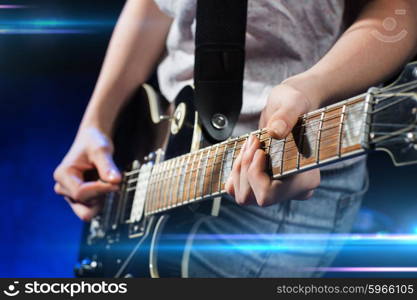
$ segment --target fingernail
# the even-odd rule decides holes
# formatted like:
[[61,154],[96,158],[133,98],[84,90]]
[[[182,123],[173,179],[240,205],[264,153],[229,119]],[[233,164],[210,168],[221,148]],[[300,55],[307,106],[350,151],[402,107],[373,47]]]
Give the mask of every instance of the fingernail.
[[118,172],[116,170],[112,169],[111,169],[109,170],[108,171],[108,179],[111,180],[115,180],[118,176]]
[[273,121],[271,125],[271,129],[277,136],[282,137],[284,136],[287,129],[287,123],[282,120],[275,120],[277,121]]

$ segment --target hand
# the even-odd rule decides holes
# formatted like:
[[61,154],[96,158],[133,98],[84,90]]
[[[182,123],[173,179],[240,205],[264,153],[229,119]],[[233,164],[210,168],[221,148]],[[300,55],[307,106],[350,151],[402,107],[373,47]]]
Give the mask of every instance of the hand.
[[[113,146],[111,139],[98,129],[93,127],[89,127],[81,129],[70,150],[57,168],[54,173],[54,178],[56,182],[54,189],[57,194],[63,195],[77,216],[85,221],[89,221],[92,217],[98,213],[102,205],[101,196],[105,193],[118,190],[118,185],[121,180],[121,175],[114,163],[112,158]],[[87,170],[98,170],[99,179],[95,181],[85,181],[84,174]]]
[[[266,206],[293,199],[296,200],[305,200],[310,198],[313,194],[314,189],[320,184],[320,171],[315,169],[285,178],[282,180],[272,180],[266,172],[266,158],[265,153],[260,147],[260,141],[255,136],[251,136],[245,144],[233,165],[231,175],[226,184],[226,191],[235,198],[236,202],[241,205],[256,204],[260,206]],[[283,139],[289,134],[296,123],[299,116],[307,112],[316,108],[303,93],[286,83],[276,86],[270,93],[265,109],[262,111],[259,126],[261,128],[268,128],[271,136],[277,139]]]

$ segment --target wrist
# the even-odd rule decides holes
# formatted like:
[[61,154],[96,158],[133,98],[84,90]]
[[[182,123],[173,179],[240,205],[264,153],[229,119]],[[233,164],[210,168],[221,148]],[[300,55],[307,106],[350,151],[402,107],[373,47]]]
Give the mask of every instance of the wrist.
[[121,101],[111,101],[112,98],[103,97],[97,98],[93,96],[88,105],[80,125],[80,129],[85,128],[95,128],[105,134],[109,136],[112,134],[113,129],[113,125],[121,107],[124,103]]
[[289,86],[301,93],[305,97],[308,102],[310,111],[318,109],[321,107],[325,106],[328,98],[326,86],[318,75],[310,73],[308,71],[288,78],[281,83],[281,84]]
[[97,111],[91,111],[91,114],[88,108],[80,124],[77,135],[85,131],[90,131],[88,130],[94,129],[95,131],[99,131],[102,134],[109,137],[112,136],[112,132],[114,120],[104,116]]

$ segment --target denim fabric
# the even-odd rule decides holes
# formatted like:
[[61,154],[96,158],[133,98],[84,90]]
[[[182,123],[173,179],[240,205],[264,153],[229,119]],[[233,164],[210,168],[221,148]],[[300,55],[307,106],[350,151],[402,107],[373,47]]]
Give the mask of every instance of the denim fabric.
[[[237,205],[230,199],[222,199],[222,206],[218,217],[206,217],[196,228],[196,235],[219,235],[214,239],[204,239],[198,238],[189,240],[190,250],[182,267],[183,277],[317,277],[322,274],[314,271],[314,267],[324,267],[329,266],[343,243],[323,239],[318,241],[285,239],[285,235],[292,234],[320,234],[345,233],[349,232],[361,203],[362,197],[368,187],[368,180],[365,159],[343,168],[327,170],[321,170],[321,183],[310,200],[302,201],[292,201],[263,208],[255,206],[242,207]],[[279,251],[268,249],[268,246],[274,247],[278,244],[267,237],[272,234],[284,234],[279,245],[287,249]],[[224,235],[248,235],[256,238],[243,241],[234,239]],[[230,247],[234,250],[224,250]],[[245,247],[241,247],[244,241]]]

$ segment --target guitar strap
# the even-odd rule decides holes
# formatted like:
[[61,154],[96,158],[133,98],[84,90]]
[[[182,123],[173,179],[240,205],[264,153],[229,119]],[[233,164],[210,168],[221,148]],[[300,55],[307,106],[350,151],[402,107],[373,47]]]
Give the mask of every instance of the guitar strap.
[[239,117],[242,105],[243,80],[245,53],[245,41],[247,10],[247,0],[198,0],[196,14],[195,65],[194,69],[195,103],[205,135],[212,142],[218,142],[229,138]]

